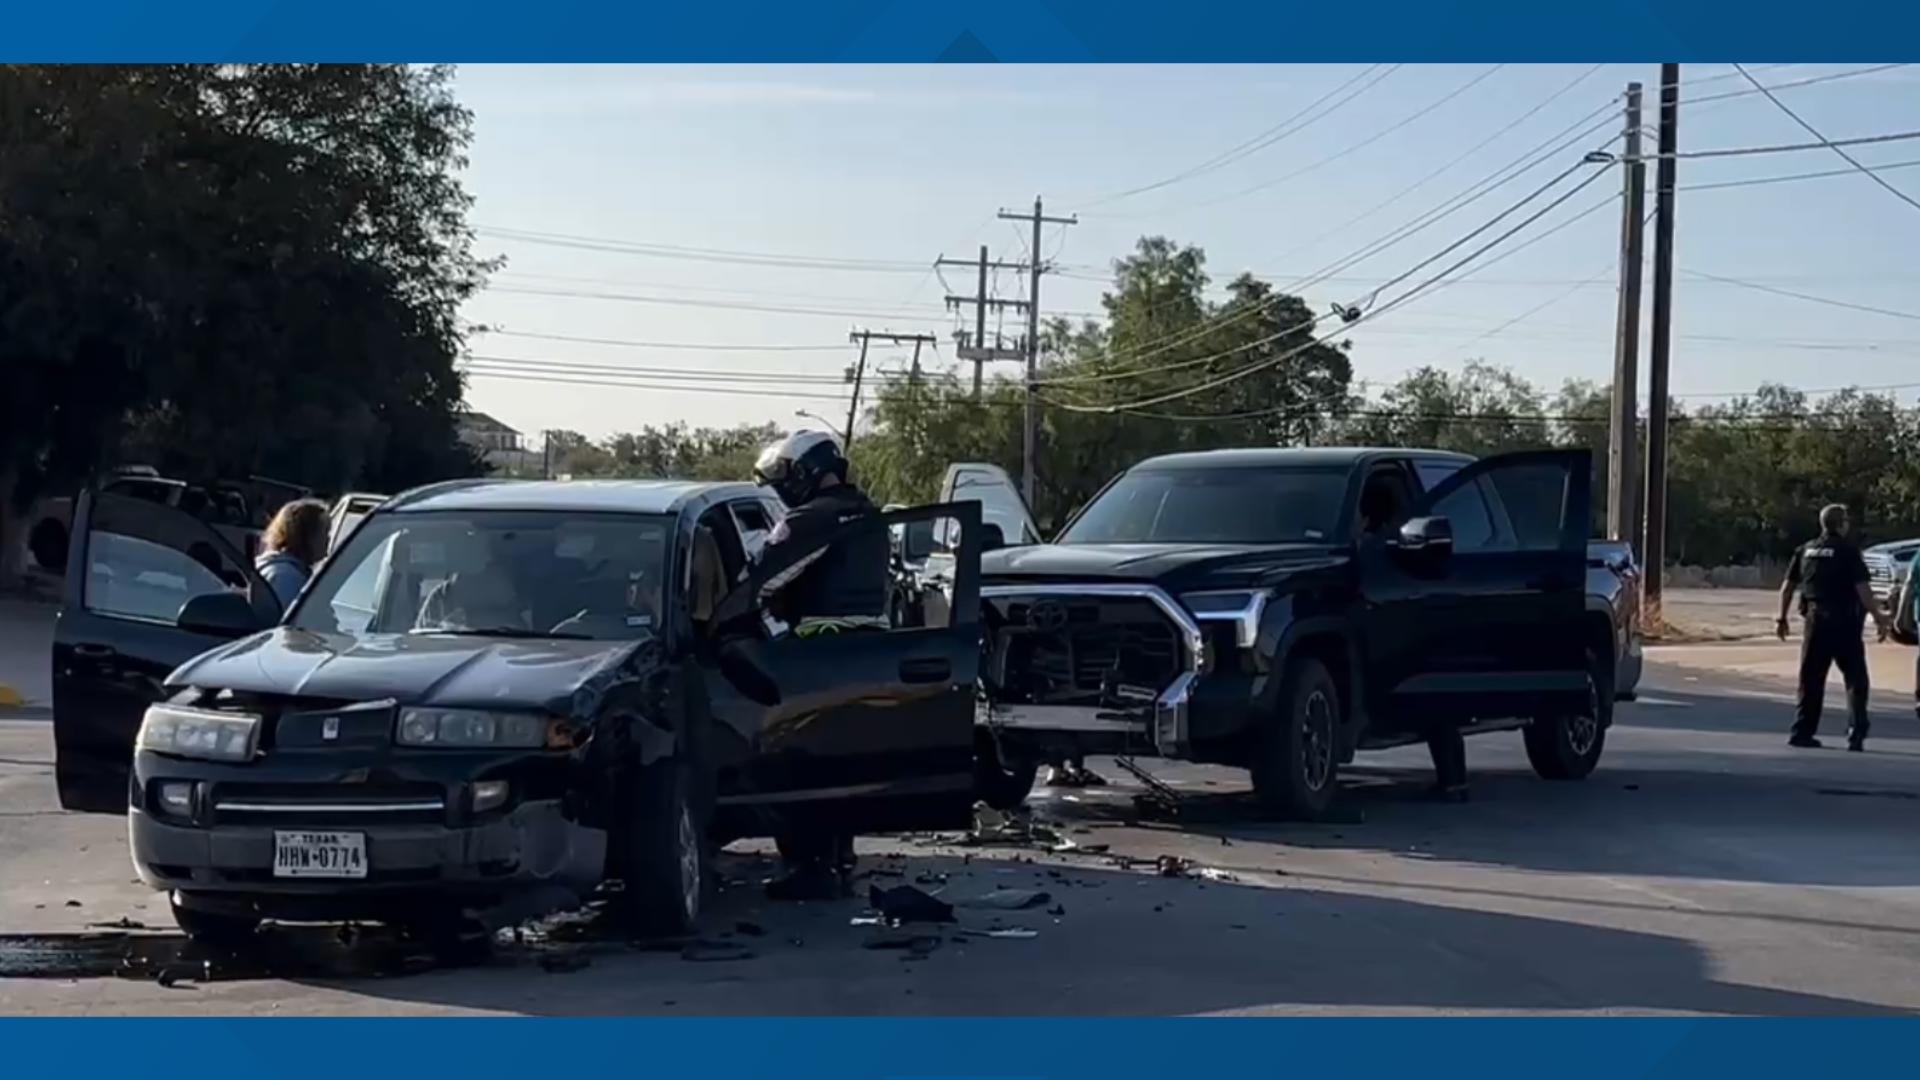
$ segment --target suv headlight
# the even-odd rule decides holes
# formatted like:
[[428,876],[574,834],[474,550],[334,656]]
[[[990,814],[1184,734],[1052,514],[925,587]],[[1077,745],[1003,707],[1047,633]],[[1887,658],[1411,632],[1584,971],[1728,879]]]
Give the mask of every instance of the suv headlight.
[[538,714],[466,709],[405,708],[398,713],[395,740],[401,746],[460,749],[483,748],[538,748],[548,745],[549,721]]
[[1227,622],[1233,624],[1235,644],[1241,648],[1252,648],[1257,642],[1260,624],[1267,601],[1266,590],[1225,590],[1183,594],[1180,599],[1198,622]]
[[251,760],[256,752],[261,719],[258,715],[215,711],[168,704],[158,704],[147,708],[136,738],[137,749],[183,757],[215,761],[242,762]]

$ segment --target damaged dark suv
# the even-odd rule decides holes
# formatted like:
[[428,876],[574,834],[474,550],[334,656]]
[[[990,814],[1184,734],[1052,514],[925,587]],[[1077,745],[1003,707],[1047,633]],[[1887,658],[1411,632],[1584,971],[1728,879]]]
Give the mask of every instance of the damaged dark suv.
[[285,614],[239,555],[208,527],[170,508],[104,493],[82,498],[54,655],[57,768],[63,806],[128,814],[132,859],[142,881],[169,893],[180,926],[201,938],[245,936],[264,918],[376,918],[433,931],[474,909],[545,910],[571,903],[611,878],[628,913],[651,930],[682,932],[699,917],[713,846],[741,836],[956,827],[969,819],[978,626],[978,506],[920,507],[849,525],[823,541],[934,520],[963,537],[952,607],[938,625],[798,638],[761,614],[767,581],[818,548],[755,558],[781,508],[753,486],[616,481],[575,483],[456,481],[394,497],[361,521]]

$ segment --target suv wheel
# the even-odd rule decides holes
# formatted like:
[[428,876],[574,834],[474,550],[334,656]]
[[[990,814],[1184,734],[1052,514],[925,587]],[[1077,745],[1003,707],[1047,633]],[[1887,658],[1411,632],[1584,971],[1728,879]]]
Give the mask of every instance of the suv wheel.
[[1267,814],[1314,821],[1327,815],[1337,791],[1338,741],[1343,716],[1338,685],[1324,664],[1314,658],[1298,658],[1289,663],[1282,690],[1281,707],[1260,732],[1252,763],[1252,778],[1256,797]]
[[225,947],[239,947],[253,938],[261,922],[259,917],[193,906],[190,900],[177,891],[169,896],[173,918],[180,929],[189,939],[196,942]]
[[1611,667],[1590,649],[1587,658],[1588,706],[1584,715],[1562,715],[1536,718],[1522,731],[1528,757],[1538,776],[1552,780],[1582,780],[1594,770],[1603,752],[1606,734],[1612,717],[1614,691]]
[[1003,760],[996,740],[986,731],[976,733],[974,776],[975,796],[994,810],[1011,811],[1024,803],[1034,787],[1039,766],[1037,761]]
[[631,780],[624,801],[622,848],[624,884],[619,907],[632,928],[645,933],[670,936],[692,933],[704,906],[709,884],[707,838],[690,766],[669,758],[639,771]]

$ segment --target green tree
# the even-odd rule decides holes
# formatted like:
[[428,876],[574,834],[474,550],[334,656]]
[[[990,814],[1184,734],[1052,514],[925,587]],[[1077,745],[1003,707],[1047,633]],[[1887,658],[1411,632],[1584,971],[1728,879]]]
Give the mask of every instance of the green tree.
[[489,269],[471,255],[466,196],[457,179],[470,133],[470,115],[451,97],[449,69],[400,65],[174,65],[147,67],[0,67],[0,355],[9,385],[0,413],[0,553],[15,554],[17,515],[38,493],[66,486],[114,459],[138,458],[191,478],[264,472],[324,489],[359,486],[389,490],[478,468],[454,435],[462,385],[453,363],[463,344],[458,309]]

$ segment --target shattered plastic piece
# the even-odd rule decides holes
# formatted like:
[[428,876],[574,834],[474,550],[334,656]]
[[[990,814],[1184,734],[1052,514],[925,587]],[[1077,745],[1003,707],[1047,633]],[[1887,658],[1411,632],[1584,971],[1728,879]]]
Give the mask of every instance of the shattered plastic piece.
[[854,916],[849,921],[849,925],[854,926],[874,926],[883,925],[885,921],[881,916]]
[[1159,876],[1170,878],[1182,878],[1191,876],[1193,869],[1192,861],[1183,857],[1168,855],[1162,855],[1156,861],[1156,868]]
[[952,905],[914,886],[902,885],[886,889],[870,886],[869,895],[870,903],[885,920],[896,923],[915,922],[947,923],[955,921]]
[[907,932],[883,932],[872,937],[863,943],[863,947],[870,950],[904,950],[915,954],[924,955],[933,951],[939,947],[943,939],[937,934],[930,934]]
[[1223,883],[1236,883],[1240,880],[1238,876],[1230,872],[1216,868],[1204,867],[1195,871],[1195,876],[1205,880]]
[[956,906],[974,908],[1011,911],[1016,910],[1025,910],[1044,906],[1052,901],[1051,894],[1042,890],[1004,887],[994,889],[974,897],[956,900]]
[[1061,917],[1066,914],[1066,910],[1063,904],[1057,904],[1046,911],[1048,915],[1056,917]]
[[989,930],[985,932],[985,936],[996,939],[1010,939],[1021,940],[1037,938],[1039,932],[1026,928],[1009,927]]

